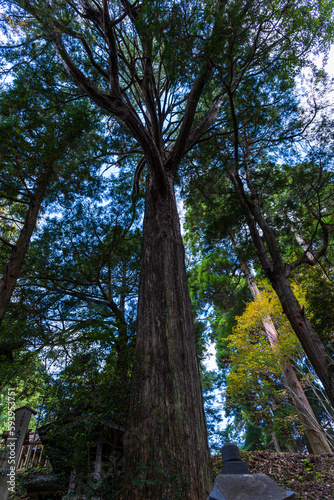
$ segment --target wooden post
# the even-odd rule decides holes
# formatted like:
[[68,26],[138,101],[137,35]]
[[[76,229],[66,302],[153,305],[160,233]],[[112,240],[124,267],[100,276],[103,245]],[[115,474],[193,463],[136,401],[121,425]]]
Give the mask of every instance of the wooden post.
[[16,470],[26,434],[30,420],[32,414],[36,414],[37,412],[27,406],[25,406],[15,410],[15,429],[10,429],[9,437],[7,438],[5,451],[0,454],[0,496],[1,500],[7,500],[9,493],[15,492],[15,484]]

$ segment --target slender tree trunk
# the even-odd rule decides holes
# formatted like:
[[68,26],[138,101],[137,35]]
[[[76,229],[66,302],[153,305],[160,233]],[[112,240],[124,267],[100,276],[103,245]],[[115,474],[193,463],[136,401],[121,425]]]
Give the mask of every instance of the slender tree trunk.
[[[301,422],[304,431],[311,447],[313,454],[318,455],[332,453],[331,447],[322,428],[319,424],[299,381],[297,376],[288,358],[286,357],[280,361],[280,367],[284,378],[285,384]],[[263,319],[262,322],[266,335],[271,346],[274,349],[279,345],[279,336],[274,324],[270,316],[266,315]],[[260,293],[254,280],[246,263],[241,262],[241,267],[246,277],[247,283],[252,294],[253,300],[258,300]]]
[[[250,178],[248,167],[246,175],[248,188],[251,192],[251,197],[246,194],[243,183],[239,175],[238,155],[236,154],[234,171],[229,172],[230,178],[239,195],[241,204],[244,209],[251,236],[265,274],[271,283],[281,303],[283,310],[286,315],[314,369],[322,383],[329,399],[334,405],[334,362],[329,351],[309,323],[291,288],[288,278],[290,271],[304,262],[310,262],[307,256],[287,265],[283,264],[280,250],[276,238],[274,229],[270,226],[262,215],[257,191]],[[324,252],[325,246],[312,261],[315,262]],[[235,136],[236,152],[238,148],[237,143],[238,134],[236,131]],[[259,228],[263,231],[261,237]]]
[[323,430],[318,422],[314,413],[304,392],[293,368],[290,362],[284,361],[280,363],[286,386],[290,395],[303,427],[305,433],[310,445],[313,454],[318,455],[332,453],[332,449],[327,439]]
[[[115,376],[118,381],[126,387],[128,383],[129,356],[128,335],[128,326],[124,316],[125,312],[125,295],[121,293],[120,300],[120,304],[118,307],[113,300],[111,308],[115,316],[117,325],[118,335],[115,346],[117,355],[116,361],[115,372]],[[122,285],[125,289],[126,278],[123,271]]]
[[282,452],[282,449],[280,443],[278,439],[275,431],[272,431],[271,436],[272,434],[272,441],[274,445],[275,451],[278,452]]
[[124,444],[124,471],[133,474],[141,481],[141,485],[128,490],[124,498],[128,500],[188,498],[194,500],[204,500],[208,494],[210,479],[210,461],[193,322],[185,265],[185,258],[172,177],[167,179],[167,189],[158,188],[149,171],[147,176],[141,276],[140,276],[136,354],[131,393],[129,427]]
[[[244,209],[251,236],[264,272],[274,289],[281,303],[283,310],[298,338],[315,371],[322,383],[329,399],[334,405],[334,362],[329,351],[309,323],[292,290],[288,278],[289,272],[298,265],[298,260],[294,263],[284,266],[274,231],[262,216],[259,204],[259,199],[256,190],[252,184],[248,172],[248,187],[252,192],[252,200],[246,194],[241,180],[237,171],[230,172],[230,178],[238,192],[241,203]],[[264,235],[260,236],[258,227]]]
[[37,184],[36,190],[31,196],[27,214],[17,242],[13,247],[4,273],[0,283],[0,327],[6,313],[18,279],[22,269],[23,264],[30,242],[32,234],[35,228],[41,204],[44,198],[49,181],[53,171],[52,165],[45,166],[45,168]]
[[299,451],[296,443],[292,436],[291,439],[286,442],[286,446],[290,454],[291,453],[298,453]]
[[[115,376],[119,379],[121,383],[127,385],[129,373],[129,357],[128,334],[128,327],[127,323],[125,319],[125,294],[121,292],[120,299],[119,312],[116,316],[116,320],[118,329],[118,337],[116,343],[116,349],[117,355],[115,371]],[[124,266],[122,271],[122,287],[124,291],[126,287],[126,267]]]
[[274,289],[281,303],[284,312],[301,343],[303,348],[316,372],[320,379],[329,398],[334,402],[334,362],[329,352],[309,323],[292,290],[289,282],[287,278],[283,276],[278,276],[271,281]]
[[115,370],[115,377],[122,383],[126,386],[128,381],[128,350],[129,352],[127,329],[127,324],[118,325],[118,337],[116,343],[116,348],[117,356]]

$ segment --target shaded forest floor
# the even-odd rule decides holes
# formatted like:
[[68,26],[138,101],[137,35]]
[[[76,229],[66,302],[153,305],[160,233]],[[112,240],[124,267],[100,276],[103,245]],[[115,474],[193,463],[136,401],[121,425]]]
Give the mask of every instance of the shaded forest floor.
[[[272,478],[278,485],[288,490],[294,491],[298,500],[334,500],[334,457],[330,455],[317,456],[297,453],[277,453],[266,451],[253,451],[251,452],[241,452],[242,459],[248,463],[250,473],[261,473],[266,474]],[[219,474],[222,466],[222,462],[221,457],[213,457],[214,475]]]

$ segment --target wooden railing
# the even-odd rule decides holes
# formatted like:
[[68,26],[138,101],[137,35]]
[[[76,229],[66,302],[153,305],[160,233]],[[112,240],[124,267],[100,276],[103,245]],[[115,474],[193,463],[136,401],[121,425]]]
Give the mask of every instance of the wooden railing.
[[[21,471],[31,467],[47,467],[50,463],[47,457],[44,452],[44,448],[42,443],[38,435],[36,435],[34,440],[34,434],[30,432],[27,432],[20,454],[17,464],[16,469],[17,471]],[[5,431],[1,437],[2,438],[0,446],[5,447],[8,435]]]
[[46,467],[48,460],[43,450],[44,448],[40,440],[36,440],[27,444],[23,445],[20,456],[18,462],[16,471],[20,471],[30,467],[37,466]]

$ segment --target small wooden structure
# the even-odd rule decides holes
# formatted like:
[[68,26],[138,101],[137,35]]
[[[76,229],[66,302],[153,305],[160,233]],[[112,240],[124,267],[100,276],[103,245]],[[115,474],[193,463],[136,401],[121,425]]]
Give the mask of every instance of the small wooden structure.
[[[93,402],[81,404],[71,412],[65,415],[61,420],[54,421],[38,428],[39,441],[46,451],[50,449],[49,459],[51,468],[55,477],[61,476],[66,478],[64,483],[60,484],[58,493],[66,488],[64,498],[75,495],[77,484],[76,471],[73,470],[73,466],[68,465],[71,461],[71,454],[75,455],[77,451],[75,445],[75,441],[73,441],[73,446],[70,450],[65,446],[63,429],[68,429],[67,438],[73,438],[70,432],[74,432],[72,425],[75,422],[80,422],[84,428],[87,421],[87,413],[95,406]],[[126,429],[112,422],[102,419],[96,423],[94,430],[95,438],[94,443],[90,450],[89,457],[89,461],[91,465],[87,480],[93,480],[97,484],[104,479],[113,481],[110,469],[110,464],[120,463],[123,451],[123,436]],[[45,498],[44,494],[47,484],[39,481],[40,488],[43,485],[43,491],[38,492],[34,482],[25,485],[31,497],[35,500],[41,500]],[[36,457],[38,457],[38,449],[39,443],[36,443]],[[55,486],[50,483],[50,488]],[[53,498],[50,491],[50,497],[46,498]],[[70,460],[64,460],[65,457]],[[41,456],[44,457],[43,452]]]
[[[57,432],[57,425],[61,430],[76,419],[78,419],[85,424],[86,411],[91,409],[92,404],[82,404],[73,411],[64,416],[60,421],[55,421],[40,427],[33,433],[31,429],[27,429],[16,464],[16,473],[27,471],[28,475],[24,478],[23,485],[31,500],[48,500],[64,498],[73,495],[76,489],[76,479],[75,471],[65,466],[64,457],[68,457],[68,451],[63,445],[61,438]],[[109,474],[108,470],[111,463],[119,462],[122,455],[123,447],[122,440],[125,429],[109,421],[101,420],[97,425],[95,434],[96,438],[95,444],[91,449],[90,457],[91,469],[88,480],[92,479],[98,483]],[[9,430],[1,435],[0,448],[5,449],[9,435]],[[48,448],[54,452],[48,456]],[[74,444],[72,453],[76,452]]]
[[1,500],[7,500],[9,494],[15,491],[16,483],[16,475],[17,467],[26,436],[30,420],[32,414],[36,414],[36,411],[27,406],[23,406],[23,407],[16,409],[14,418],[10,418],[11,426],[7,433],[4,433],[1,444],[0,453],[0,496]]
[[[29,467],[37,467],[35,466],[46,467],[49,463],[47,457],[44,452],[44,447],[37,433],[34,440],[34,433],[29,429],[28,429],[25,436],[21,450],[16,467],[16,471],[19,472],[25,470]],[[6,431],[0,436],[1,440],[0,446],[5,448],[9,435],[9,431]]]

